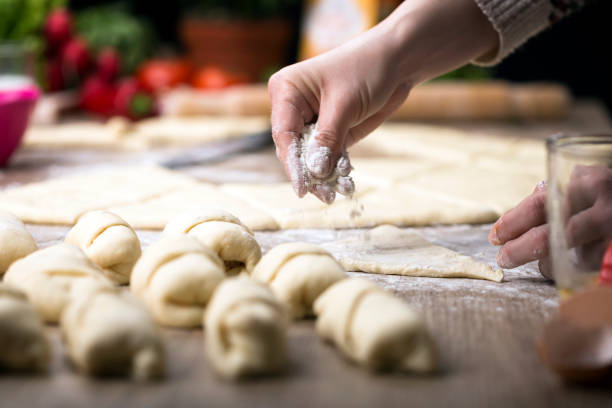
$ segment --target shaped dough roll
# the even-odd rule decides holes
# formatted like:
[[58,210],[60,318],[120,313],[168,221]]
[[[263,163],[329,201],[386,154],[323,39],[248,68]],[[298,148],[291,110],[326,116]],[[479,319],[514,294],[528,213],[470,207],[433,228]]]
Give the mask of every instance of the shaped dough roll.
[[130,225],[117,215],[104,211],[93,211],[83,214],[67,235],[65,241],[81,248],[90,259],[103,270],[106,277],[118,284],[125,284],[129,282],[131,270],[141,254],[141,247],[138,237]]
[[158,323],[169,326],[182,327],[193,327],[202,325],[205,309],[217,285],[225,278],[224,265],[214,251],[204,245],[195,238],[186,235],[179,234],[165,236],[147,249],[137,263],[132,273],[130,289],[146,304]]
[[27,300],[26,296],[20,291],[7,285],[0,283],[0,369],[20,371],[35,371],[47,369],[50,355],[50,348],[48,340],[45,335],[43,325],[39,316],[35,309]]
[[250,229],[242,224],[238,218],[223,210],[217,210],[197,213],[187,213],[177,217],[166,225],[163,233],[181,233],[193,236],[215,251],[224,262],[227,275],[236,275],[243,272],[250,273],[261,258],[261,249]]
[[419,315],[411,309],[402,301],[373,283],[363,279],[352,278],[343,280],[333,285],[316,300],[314,309],[317,316],[316,331],[324,338],[334,342],[345,355],[356,362],[374,369],[392,369],[420,373],[432,372],[436,365],[436,355],[434,346]]
[[27,231],[22,221],[11,213],[0,211],[0,277],[4,274],[13,262],[37,250],[37,245],[31,234]]
[[277,301],[268,287],[245,276],[225,280],[216,290],[206,313],[205,330],[205,341],[208,357],[215,369],[221,376],[232,379],[249,375],[277,372],[284,367],[286,360],[286,333],[287,321],[282,305]]
[[128,375],[135,379],[146,380],[161,376],[164,368],[164,348],[156,326],[146,309],[133,295],[124,289],[90,282],[81,282],[74,288],[72,300],[63,313],[61,319],[61,327],[70,358],[79,369],[91,375]]
[[288,243],[276,246],[265,255],[254,269],[252,276],[270,286],[279,300],[286,305],[291,318],[301,318],[312,313],[312,305],[318,296],[334,283],[346,277],[343,267],[336,261],[330,253],[317,245],[306,243]]
[[88,279],[110,284],[98,267],[92,263],[80,249],[67,243],[61,243],[35,252],[13,263],[4,277],[4,281],[22,290],[46,322],[58,322],[62,311],[69,301],[71,288],[74,283],[81,280]]

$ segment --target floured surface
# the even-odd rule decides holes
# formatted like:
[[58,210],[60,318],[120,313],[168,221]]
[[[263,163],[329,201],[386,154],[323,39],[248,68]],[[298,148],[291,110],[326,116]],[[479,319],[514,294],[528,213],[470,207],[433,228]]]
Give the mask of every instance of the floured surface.
[[336,255],[341,264],[349,271],[358,271],[370,273],[443,278],[465,278],[484,279],[499,282],[503,279],[503,272],[499,269],[494,269],[483,263],[478,262],[471,258],[441,246],[434,245],[417,234],[404,232],[396,227],[385,225],[368,231],[357,237],[329,243],[324,247]]
[[189,177],[154,166],[134,166],[99,170],[37,183],[32,183],[0,193],[0,209],[11,212],[26,222],[54,224],[73,224],[81,214],[91,210],[103,209],[113,206],[145,200],[177,189],[195,185],[195,181]]

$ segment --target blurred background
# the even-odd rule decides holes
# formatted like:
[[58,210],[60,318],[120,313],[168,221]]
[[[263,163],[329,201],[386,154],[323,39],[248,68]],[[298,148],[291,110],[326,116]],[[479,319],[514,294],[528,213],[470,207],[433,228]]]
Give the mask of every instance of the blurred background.
[[[400,2],[396,0],[182,0],[171,2],[155,2],[144,0],[109,1],[101,0],[0,0],[0,40],[27,45],[29,60],[27,70],[47,94],[64,94],[64,100],[57,98],[59,106],[76,105],[90,114],[105,117],[118,115],[136,119],[153,115],[164,109],[186,113],[210,113],[204,102],[179,103],[179,107],[159,102],[160,96],[177,87],[203,91],[220,90],[239,84],[264,83],[271,74],[283,66],[334,47],[373,25],[394,9]],[[536,37],[497,67],[486,69],[468,65],[439,79],[457,79],[469,81],[483,81],[499,79],[521,82],[543,81],[563,84],[574,96],[596,98],[612,110],[612,86],[609,76],[612,71],[609,41],[612,36],[610,24],[605,21],[612,12],[612,1],[597,1]],[[47,118],[38,116],[37,121],[52,121],[56,116]],[[70,90],[72,98],[65,96]]]

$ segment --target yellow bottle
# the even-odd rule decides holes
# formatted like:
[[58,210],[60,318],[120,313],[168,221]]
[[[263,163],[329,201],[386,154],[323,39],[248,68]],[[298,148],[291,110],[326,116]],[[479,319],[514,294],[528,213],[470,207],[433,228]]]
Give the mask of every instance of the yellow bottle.
[[372,27],[401,2],[397,0],[306,0],[301,35],[299,57],[303,60],[330,50],[346,42]]

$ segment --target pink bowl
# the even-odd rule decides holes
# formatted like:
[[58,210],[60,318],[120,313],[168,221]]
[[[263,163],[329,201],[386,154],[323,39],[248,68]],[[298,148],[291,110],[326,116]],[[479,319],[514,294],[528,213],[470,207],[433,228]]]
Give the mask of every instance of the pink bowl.
[[27,127],[29,119],[40,93],[37,87],[33,85],[26,86],[14,89],[0,90],[0,167],[5,165],[19,145]]

